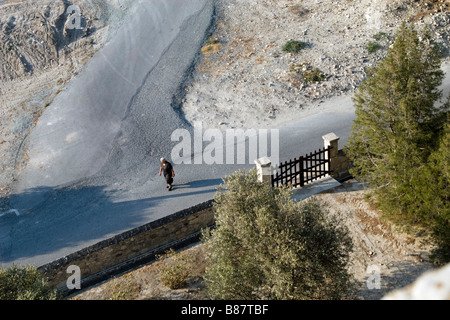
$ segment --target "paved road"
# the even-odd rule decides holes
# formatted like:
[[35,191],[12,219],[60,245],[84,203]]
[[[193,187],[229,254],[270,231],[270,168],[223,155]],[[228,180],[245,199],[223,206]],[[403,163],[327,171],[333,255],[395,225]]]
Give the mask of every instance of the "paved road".
[[[169,157],[176,142],[171,142],[170,135],[177,129],[187,130],[194,138],[194,128],[184,121],[177,108],[184,82],[192,67],[211,22],[213,10],[212,2],[207,0],[192,0],[152,1],[145,1],[130,23],[124,25],[116,38],[90,61],[84,72],[77,77],[43,114],[31,137],[29,150],[30,162],[19,178],[16,193],[10,199],[12,206],[20,212],[21,216],[7,215],[0,218],[0,265],[7,267],[14,263],[42,265],[115,235],[212,198],[222,178],[238,169],[253,169],[253,159],[246,158],[246,164],[227,165],[185,164],[176,165],[176,188],[169,193],[162,178],[158,174],[160,156]],[[341,145],[347,140],[354,115],[350,97],[342,97],[331,101],[336,112],[316,114],[279,129],[280,160],[287,160],[323,146],[322,135],[333,132],[341,137]]]

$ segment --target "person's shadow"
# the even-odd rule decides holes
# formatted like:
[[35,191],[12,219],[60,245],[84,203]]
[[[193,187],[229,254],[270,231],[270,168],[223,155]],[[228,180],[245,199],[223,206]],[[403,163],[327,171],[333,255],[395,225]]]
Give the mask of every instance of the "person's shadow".
[[220,185],[223,181],[222,179],[206,179],[204,180],[199,180],[182,183],[178,184],[174,183],[172,186],[172,191],[177,190],[181,190],[194,189],[203,188],[216,187]]

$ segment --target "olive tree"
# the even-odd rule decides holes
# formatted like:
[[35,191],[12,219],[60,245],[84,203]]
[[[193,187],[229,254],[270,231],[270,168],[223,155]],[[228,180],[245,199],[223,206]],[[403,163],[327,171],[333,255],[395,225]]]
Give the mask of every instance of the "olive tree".
[[206,270],[205,280],[211,299],[279,299],[283,300],[318,299],[339,299],[348,294],[353,282],[347,270],[352,243],[345,226],[336,218],[329,215],[323,203],[313,199],[299,203],[292,201],[290,191],[286,188],[273,188],[257,181],[257,173],[253,170],[248,173],[240,171],[227,177],[219,188],[215,198],[216,228],[209,233],[205,241],[209,259],[209,264]]

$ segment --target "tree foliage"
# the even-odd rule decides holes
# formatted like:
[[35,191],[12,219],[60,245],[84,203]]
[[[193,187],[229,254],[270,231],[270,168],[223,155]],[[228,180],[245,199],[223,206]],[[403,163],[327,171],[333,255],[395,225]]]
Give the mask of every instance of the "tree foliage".
[[437,247],[432,256],[436,262],[442,264],[450,261],[450,169],[450,118],[441,133],[438,147],[430,156],[427,163],[415,178],[413,185],[413,193],[418,195],[418,201],[415,201],[415,210],[419,212],[424,225],[432,230],[432,234],[435,240]]
[[57,290],[48,285],[46,280],[38,270],[33,266],[20,267],[13,265],[12,267],[4,269],[0,268],[0,300],[55,300],[57,297]]
[[330,217],[322,204],[314,199],[301,204],[291,201],[289,189],[275,189],[257,181],[256,173],[253,169],[249,174],[239,171],[224,179],[224,185],[220,187],[215,199],[215,211],[217,228],[213,230],[205,242],[209,253],[209,265],[206,271],[205,281],[210,295],[213,299],[296,299],[341,299],[351,287],[352,281],[347,269],[352,243],[347,230],[336,218]]
[[442,93],[439,89],[445,73],[440,68],[442,54],[438,47],[433,43],[427,30],[419,32],[404,22],[397,32],[395,41],[386,59],[369,71],[367,80],[362,84],[354,99],[356,116],[346,151],[354,164],[352,174],[373,188],[379,207],[394,221],[416,226],[425,226],[432,230],[449,224],[444,212],[448,212],[448,149],[443,151],[448,135],[443,135],[449,103],[441,104]]

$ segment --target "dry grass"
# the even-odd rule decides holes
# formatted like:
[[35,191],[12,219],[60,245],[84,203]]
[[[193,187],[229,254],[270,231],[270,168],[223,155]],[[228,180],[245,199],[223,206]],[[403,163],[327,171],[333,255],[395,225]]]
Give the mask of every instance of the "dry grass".
[[[132,271],[109,280],[94,287],[84,290],[78,294],[68,298],[74,300],[181,300],[202,300],[207,298],[204,293],[203,278],[206,266],[206,256],[203,244],[199,244],[184,250],[175,255],[169,255],[165,258],[161,259]],[[171,289],[164,285],[161,280],[165,271],[179,261],[184,259],[183,267],[189,273],[184,287],[177,289]]]
[[213,53],[216,54],[220,52],[220,49],[222,45],[220,43],[216,43],[214,44],[210,44],[203,47],[202,48],[201,50],[204,55],[205,53],[205,55]]

